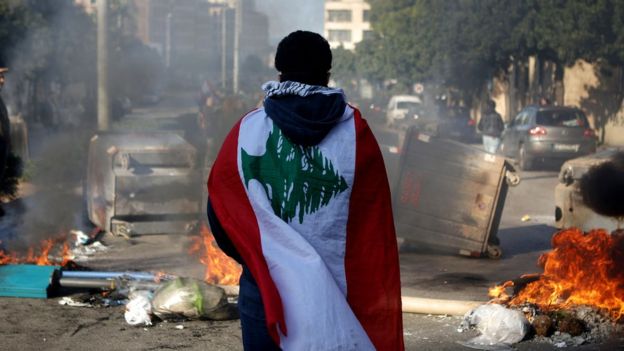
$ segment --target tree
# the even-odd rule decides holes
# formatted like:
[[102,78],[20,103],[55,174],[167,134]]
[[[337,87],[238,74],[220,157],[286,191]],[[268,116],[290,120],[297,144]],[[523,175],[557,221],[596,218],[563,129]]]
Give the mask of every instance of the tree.
[[371,22],[377,38],[363,41],[356,50],[360,67],[365,66],[361,71],[368,77],[377,77],[395,78],[408,84],[417,81],[435,81],[442,85],[458,89],[464,93],[465,98],[475,95],[494,74],[505,74],[511,62],[522,62],[532,55],[561,65],[570,64],[579,59],[591,61],[604,60],[618,64],[624,63],[624,3],[616,0],[529,0],[522,1],[505,0],[369,0],[371,7]]
[[25,38],[29,26],[29,22],[32,20],[28,13],[26,8],[22,3],[22,1],[2,1],[0,4],[0,28],[0,64],[6,65],[10,59],[13,53],[13,49]]
[[467,98],[479,91],[485,82],[500,70],[508,66],[512,49],[522,47],[521,43],[516,41],[517,35],[513,35],[513,31],[522,18],[529,3],[512,1],[451,0],[445,1],[419,0],[399,0],[391,1],[371,0],[371,20],[378,37],[362,43],[358,48],[358,56],[368,57],[368,62],[373,62],[376,69],[383,67],[384,73],[408,86],[417,81],[432,81],[445,86],[456,88],[465,93]]

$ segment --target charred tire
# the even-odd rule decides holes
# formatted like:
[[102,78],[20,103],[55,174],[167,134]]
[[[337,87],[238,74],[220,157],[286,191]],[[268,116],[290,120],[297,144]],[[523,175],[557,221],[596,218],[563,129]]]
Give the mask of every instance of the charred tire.
[[524,144],[521,144],[518,153],[518,164],[520,169],[524,171],[531,170],[533,166],[533,161],[527,153],[527,152],[526,148]]
[[500,246],[499,245],[495,245],[489,244],[488,243],[486,252],[489,259],[500,259],[502,256],[502,250]]

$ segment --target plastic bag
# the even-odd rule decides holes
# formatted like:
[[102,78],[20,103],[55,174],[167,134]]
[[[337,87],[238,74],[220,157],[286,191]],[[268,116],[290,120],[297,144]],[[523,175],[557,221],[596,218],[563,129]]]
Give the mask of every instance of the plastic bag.
[[155,291],[152,301],[152,309],[155,315],[162,319],[181,317],[193,319],[198,318],[204,318],[216,320],[231,319],[232,317],[231,309],[228,303],[225,291],[221,288],[192,278],[178,278],[165,283]]
[[466,342],[458,342],[467,347],[484,350],[510,350],[510,345],[521,341],[525,336],[529,329],[529,323],[522,312],[509,309],[501,305],[495,304],[481,305],[466,314],[462,323],[460,329],[464,330],[475,326],[482,334]]
[[150,301],[151,293],[147,291],[134,291],[129,298],[130,299],[126,307],[124,316],[128,324],[136,326],[139,325],[152,325],[151,317],[152,309],[151,303]]

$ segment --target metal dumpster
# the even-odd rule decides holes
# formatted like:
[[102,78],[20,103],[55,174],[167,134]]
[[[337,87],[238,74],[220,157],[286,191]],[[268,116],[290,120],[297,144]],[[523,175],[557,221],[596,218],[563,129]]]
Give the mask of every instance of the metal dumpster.
[[397,232],[409,245],[422,249],[458,253],[462,255],[479,257],[485,255],[491,258],[499,258],[502,253],[498,242],[497,233],[508,187],[519,183],[519,179],[510,163],[500,156],[490,154],[475,147],[448,140],[431,137],[412,128],[407,133],[400,165],[399,179],[394,192],[394,207]]
[[196,149],[175,133],[159,132],[149,133],[127,133],[123,134],[103,133],[97,134],[91,139],[89,147],[85,195],[89,220],[101,228],[116,235],[128,236],[146,234],[172,234],[193,233],[197,230],[201,204],[201,172],[196,165]]

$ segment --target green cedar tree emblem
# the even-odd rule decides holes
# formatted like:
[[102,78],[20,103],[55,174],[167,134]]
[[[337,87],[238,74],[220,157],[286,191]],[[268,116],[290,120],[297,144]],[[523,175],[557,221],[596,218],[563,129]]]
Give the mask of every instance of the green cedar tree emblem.
[[319,208],[327,205],[330,200],[348,188],[346,181],[334,168],[332,162],[323,155],[317,146],[310,146],[306,147],[291,143],[274,124],[266,143],[266,152],[260,156],[249,155],[245,150],[241,148],[241,157],[244,180],[247,188],[250,180],[255,179],[261,183],[265,190],[275,214],[287,222],[291,222],[297,214],[300,223],[303,223],[304,214],[310,214],[316,212]]

